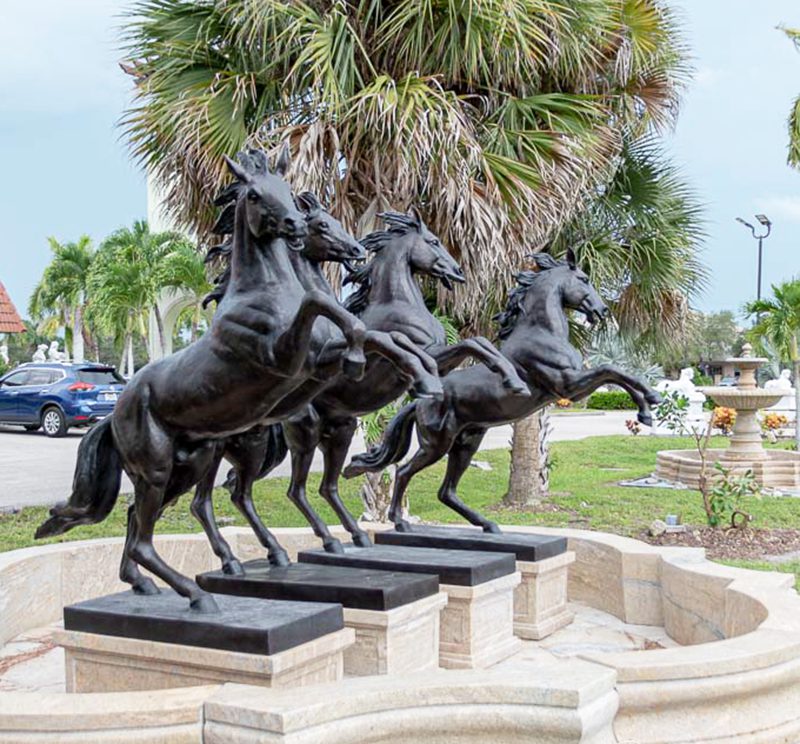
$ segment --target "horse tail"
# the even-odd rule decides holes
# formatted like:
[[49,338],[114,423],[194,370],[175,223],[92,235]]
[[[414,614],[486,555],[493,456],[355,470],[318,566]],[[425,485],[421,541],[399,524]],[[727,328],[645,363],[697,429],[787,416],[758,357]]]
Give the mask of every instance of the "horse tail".
[[277,423],[269,426],[267,445],[263,462],[258,475],[258,479],[264,478],[275,468],[283,462],[287,455],[289,450],[282,424]]
[[114,443],[110,415],[92,428],[83,438],[79,446],[72,493],[68,501],[54,506],[50,511],[50,517],[35,532],[36,539],[59,535],[81,524],[92,524],[104,520],[111,512],[119,495],[122,471],[122,462]]
[[413,401],[398,412],[390,422],[381,441],[373,446],[365,453],[354,456],[343,472],[344,478],[351,478],[366,472],[374,472],[379,471],[401,460],[409,450],[411,439],[417,402]]
[[[288,445],[283,430],[282,424],[276,423],[268,426],[264,436],[264,457],[255,480],[260,480],[264,478],[285,459],[288,453]],[[228,472],[223,486],[232,494],[236,488],[238,480],[236,469],[232,467]]]

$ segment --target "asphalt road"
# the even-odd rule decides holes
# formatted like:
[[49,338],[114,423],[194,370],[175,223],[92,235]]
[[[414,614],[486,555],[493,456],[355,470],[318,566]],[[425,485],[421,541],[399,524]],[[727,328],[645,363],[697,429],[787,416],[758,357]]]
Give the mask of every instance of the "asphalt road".
[[[17,427],[0,426],[0,510],[31,505],[49,505],[67,498],[70,492],[77,449],[83,433],[79,430],[73,430],[63,439],[49,439],[39,432],[28,433]],[[609,412],[598,415],[565,414],[552,416],[554,441],[572,440],[601,435],[626,434],[625,420],[633,417],[632,412]],[[480,449],[496,449],[508,446],[511,434],[511,426],[489,430]],[[289,475],[289,458],[274,471],[275,476]],[[363,441],[358,434],[351,449],[351,454],[364,451]],[[318,452],[313,463],[313,470],[322,470],[322,459]],[[122,492],[132,492],[132,486],[127,477],[123,477]],[[224,464],[218,476],[220,483],[228,469]]]

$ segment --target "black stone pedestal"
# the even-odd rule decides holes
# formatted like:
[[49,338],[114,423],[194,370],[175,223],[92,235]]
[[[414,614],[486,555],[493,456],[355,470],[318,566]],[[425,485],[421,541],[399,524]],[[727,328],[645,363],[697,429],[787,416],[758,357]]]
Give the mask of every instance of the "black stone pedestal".
[[379,545],[363,548],[347,544],[343,554],[328,553],[321,549],[302,551],[298,557],[299,562],[337,566],[343,566],[414,573],[435,574],[442,584],[471,587],[488,582],[515,572],[515,560],[512,554],[472,551],[453,550],[424,547],[409,547],[389,545]]
[[342,606],[337,604],[286,601],[215,595],[220,613],[200,613],[191,610],[187,599],[170,590],[163,590],[159,595],[141,596],[129,591],[92,599],[64,608],[64,630],[119,637],[264,655],[272,655],[295,647],[344,628]]
[[567,552],[567,540],[563,537],[510,532],[504,532],[500,534],[486,533],[479,529],[443,526],[433,526],[411,525],[410,531],[380,531],[375,534],[375,544],[411,547],[435,547],[456,550],[473,550],[506,553],[512,553],[518,561],[535,562],[551,558]]
[[202,588],[213,593],[284,600],[336,602],[347,608],[369,610],[387,611],[439,593],[438,578],[434,575],[327,565],[316,565],[312,563],[296,563],[286,567],[274,567],[266,560],[254,560],[244,564],[245,575],[241,576],[228,575],[220,570],[197,575],[197,581]]

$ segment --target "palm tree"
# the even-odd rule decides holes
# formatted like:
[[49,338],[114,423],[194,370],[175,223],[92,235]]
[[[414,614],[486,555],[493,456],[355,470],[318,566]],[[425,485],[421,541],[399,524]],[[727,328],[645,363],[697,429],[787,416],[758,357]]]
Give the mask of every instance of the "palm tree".
[[137,99],[123,123],[133,150],[164,189],[169,210],[177,223],[203,236],[213,222],[211,198],[227,180],[222,157],[250,144],[269,148],[288,140],[294,152],[293,182],[323,195],[346,226],[360,234],[371,227],[379,211],[419,203],[427,221],[463,263],[469,282],[452,297],[451,310],[460,321],[475,325],[488,318],[502,300],[525,254],[541,247],[559,227],[612,172],[622,145],[620,133],[670,123],[687,67],[675,18],[661,0],[564,3],[559,0],[444,2],[440,0],[332,0],[191,2],[187,0],[140,0],[131,12],[125,68],[137,78]]
[[87,282],[95,254],[89,236],[83,234],[76,242],[61,243],[53,237],[48,238],[53,257],[35,288],[29,303],[29,314],[39,322],[42,330],[51,333],[61,326],[65,327],[72,343],[72,358],[76,361],[84,361],[84,340],[89,335],[84,320],[87,301]]
[[164,345],[164,326],[158,304],[162,291],[166,289],[206,290],[198,284],[198,275],[203,273],[202,259],[184,237],[173,232],[151,233],[146,221],[136,221],[131,228],[121,228],[108,237],[100,246],[90,280],[93,316],[105,331],[112,334],[123,349],[123,359],[128,356],[128,371],[132,371],[132,340],[135,334],[148,338],[148,319],[151,313],[155,319],[162,349]]
[[[789,360],[793,366],[796,403],[796,416],[800,414],[800,280],[796,279],[772,286],[773,298],[753,301],[746,305],[746,311],[757,318],[756,323],[749,333],[750,337],[757,342],[767,341],[782,358]],[[795,424],[796,442],[800,450],[800,419]]]
[[[789,139],[789,151],[787,160],[789,164],[795,167],[800,167],[800,95],[794,102],[788,119]],[[800,52],[800,29],[792,28],[783,28],[784,32],[795,45]]]

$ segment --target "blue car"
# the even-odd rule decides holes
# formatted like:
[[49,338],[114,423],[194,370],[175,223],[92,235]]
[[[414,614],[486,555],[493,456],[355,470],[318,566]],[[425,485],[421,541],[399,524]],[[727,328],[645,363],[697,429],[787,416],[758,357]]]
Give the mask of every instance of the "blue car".
[[64,437],[70,427],[88,426],[100,420],[111,413],[126,382],[111,366],[93,363],[28,363],[20,366],[0,378],[0,423],[23,426],[29,432],[41,428],[48,437]]

